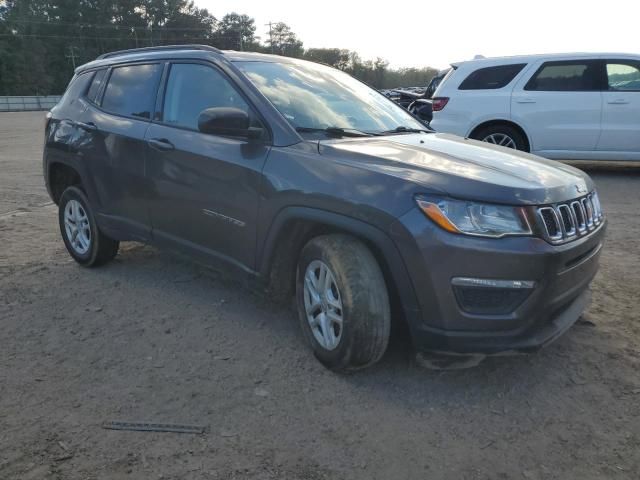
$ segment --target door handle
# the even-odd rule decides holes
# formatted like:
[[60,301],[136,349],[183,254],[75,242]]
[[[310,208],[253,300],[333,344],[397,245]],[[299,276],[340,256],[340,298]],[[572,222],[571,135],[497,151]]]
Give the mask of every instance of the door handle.
[[609,104],[618,105],[627,104],[630,102],[624,99],[615,99],[617,100],[613,100],[606,102]]
[[164,138],[160,139],[155,138],[147,140],[147,143],[153,148],[160,151],[169,151],[175,149],[174,145],[168,140]]
[[533,99],[527,98],[520,98],[522,99],[517,99],[516,102],[522,104],[532,104],[537,102]]
[[97,131],[98,129],[96,125],[92,122],[85,123],[83,122],[76,121],[75,124],[78,127],[88,131]]

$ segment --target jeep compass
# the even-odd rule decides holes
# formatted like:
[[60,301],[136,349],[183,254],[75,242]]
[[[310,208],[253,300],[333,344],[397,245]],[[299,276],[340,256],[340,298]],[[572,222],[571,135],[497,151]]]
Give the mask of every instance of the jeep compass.
[[588,304],[588,287],[597,270],[606,222],[592,180],[578,169],[515,150],[429,130],[413,116],[376,91],[339,70],[306,61],[264,54],[224,51],[197,45],[114,51],[78,68],[59,104],[46,116],[44,170],[48,191],[59,208],[59,227],[68,252],[81,266],[98,266],[116,257],[120,241],[147,242],[189,255],[201,262],[232,267],[264,280],[275,298],[296,298],[301,327],[316,357],[329,369],[345,371],[364,367],[379,360],[387,347],[392,322],[407,323],[416,350],[462,353],[499,353],[509,351],[533,351],[557,338],[577,320]]

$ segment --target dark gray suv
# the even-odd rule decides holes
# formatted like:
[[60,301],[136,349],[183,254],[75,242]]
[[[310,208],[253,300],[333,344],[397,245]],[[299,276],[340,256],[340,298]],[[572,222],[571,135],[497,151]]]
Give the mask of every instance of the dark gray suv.
[[588,304],[588,286],[596,272],[606,223],[591,179],[579,170],[523,153],[454,136],[434,133],[384,96],[342,72],[318,64],[275,56],[224,51],[198,45],[139,49],[108,54],[79,68],[62,99],[47,117],[44,172],[49,193],[59,207],[59,225],[69,254],[83,266],[97,266],[114,258],[120,241],[141,241],[183,252],[204,262],[231,266],[265,280],[276,296],[289,299],[295,293],[302,328],[319,361],[333,370],[357,369],[378,361],[387,347],[392,322],[407,322],[416,349],[476,354],[534,350],[558,337],[574,323]]

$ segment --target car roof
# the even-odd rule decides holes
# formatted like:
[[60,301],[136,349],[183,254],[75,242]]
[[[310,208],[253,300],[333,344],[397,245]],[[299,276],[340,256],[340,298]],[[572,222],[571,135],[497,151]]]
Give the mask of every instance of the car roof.
[[149,60],[188,59],[209,59],[214,58],[220,60],[233,62],[242,61],[254,61],[278,63],[291,63],[306,62],[302,60],[275,55],[252,52],[242,52],[230,50],[222,50],[206,45],[170,45],[168,46],[148,47],[117,51],[104,54],[92,61],[78,67],[76,73],[89,69],[103,67],[126,62],[135,62]]
[[557,60],[564,60],[594,58],[634,59],[639,59],[640,55],[636,54],[616,52],[575,52],[573,53],[562,53],[540,54],[511,56],[476,58],[469,60],[451,63],[451,65],[456,68],[462,65],[483,65],[490,66],[514,63],[527,63],[532,61],[541,59],[550,61]]

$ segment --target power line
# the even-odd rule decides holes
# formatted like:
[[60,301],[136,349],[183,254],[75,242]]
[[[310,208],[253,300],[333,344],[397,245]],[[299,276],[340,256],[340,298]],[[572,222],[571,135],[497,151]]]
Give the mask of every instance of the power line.
[[[20,24],[37,24],[51,26],[67,26],[79,28],[92,28],[119,29],[128,30],[132,29],[141,30],[148,30],[153,27],[149,25],[144,26],[136,25],[112,24],[87,24],[52,21],[45,21],[13,19],[11,20],[6,20],[7,24],[19,23]],[[156,26],[155,30],[166,30],[171,31],[173,30],[188,31],[213,30],[213,26],[193,27],[174,27]]]
[[[9,34],[0,34],[0,37],[11,38],[58,38],[67,39],[90,40],[105,40],[128,41],[132,40],[132,38],[119,37],[87,36],[59,35],[52,35],[11,33]],[[178,36],[174,38],[177,40],[201,40],[214,41],[220,39],[228,39],[237,40],[237,35],[221,36],[216,35],[211,37],[191,36],[187,37],[183,36]],[[157,36],[153,38],[157,40]],[[151,40],[147,38],[146,40]]]

